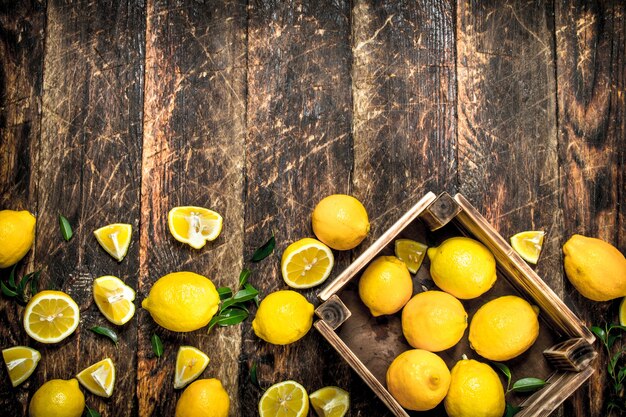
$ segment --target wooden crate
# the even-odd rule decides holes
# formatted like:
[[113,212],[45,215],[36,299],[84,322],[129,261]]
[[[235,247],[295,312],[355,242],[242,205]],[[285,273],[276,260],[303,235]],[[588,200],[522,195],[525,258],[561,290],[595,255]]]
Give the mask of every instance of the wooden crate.
[[[594,372],[593,361],[597,354],[593,348],[594,336],[561,300],[462,195],[458,194],[453,198],[447,192],[437,196],[430,191],[391,227],[345,270],[317,295],[323,303],[316,309],[317,319],[314,326],[363,379],[397,417],[446,415],[442,405],[428,412],[410,412],[401,407],[386,388],[385,375],[388,367],[396,356],[411,348],[402,335],[400,314],[374,318],[359,298],[357,284],[361,273],[371,260],[379,255],[393,255],[393,241],[397,238],[409,238],[435,246],[450,236],[467,236],[478,240],[488,247],[496,258],[498,278],[493,288],[475,300],[462,300],[470,319],[479,307],[490,300],[506,294],[515,294],[540,307],[540,333],[536,342],[527,352],[506,363],[512,371],[514,380],[531,376],[545,379],[550,383],[531,396],[511,393],[507,397],[507,402],[524,407],[517,417],[546,416],[577,389]],[[438,353],[451,368],[464,355],[488,363],[469,347],[466,330],[463,340],[455,347]],[[429,262],[427,258],[414,278],[414,292],[436,288],[429,275]]]

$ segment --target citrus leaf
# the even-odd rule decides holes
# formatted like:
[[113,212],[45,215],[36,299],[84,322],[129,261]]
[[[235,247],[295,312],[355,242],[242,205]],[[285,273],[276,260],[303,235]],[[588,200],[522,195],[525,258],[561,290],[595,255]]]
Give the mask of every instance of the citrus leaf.
[[272,253],[274,249],[275,245],[275,238],[273,234],[272,234],[271,238],[264,244],[255,251],[251,259],[252,262],[258,262],[264,259]]
[[254,297],[258,295],[258,290],[251,285],[249,284],[245,284],[244,288],[240,290],[233,296],[233,300],[234,300],[239,303],[245,302],[254,299]]
[[101,414],[97,411],[96,410],[86,406],[86,411],[85,413],[87,417],[101,417]]
[[219,287],[217,290],[220,300],[224,300],[229,298],[232,297],[232,292],[230,288],[226,287]]
[[73,232],[70,224],[67,218],[66,219],[63,215],[59,214],[59,221],[61,232],[62,235],[65,240],[68,241],[72,238],[73,234]]
[[261,386],[258,379],[257,370],[258,367],[256,362],[255,361],[252,365],[250,372],[250,380],[253,385],[262,390],[265,391],[265,388]]
[[17,297],[18,293],[12,290],[5,285],[5,283],[0,281],[0,285],[2,293],[5,295],[9,297]]
[[17,265],[14,265],[9,276],[8,284],[11,289],[16,290],[17,288],[17,286],[15,282],[15,272]]
[[620,333],[621,334],[613,335],[609,335],[606,342],[608,348],[610,349],[613,345],[617,339],[621,338],[622,334]]
[[508,403],[506,403],[506,405],[504,417],[512,417],[520,411],[521,411],[522,408],[518,406],[514,406]]
[[545,386],[547,382],[543,380],[538,378],[528,377],[529,378],[524,378],[517,381],[513,384],[512,391],[523,393],[533,392],[540,389]]
[[237,308],[229,308],[221,313],[218,317],[215,324],[219,325],[219,326],[223,327],[240,323],[246,319],[250,315],[247,311]]
[[107,337],[111,340],[117,345],[118,341],[118,337],[116,333],[112,330],[106,327],[100,326],[95,326],[91,328],[90,329],[88,329],[97,334]]
[[593,326],[589,329],[604,343],[606,343],[606,331],[600,327],[598,326]]
[[497,362],[490,362],[496,367],[506,376],[507,380],[507,388],[510,384],[511,380],[511,373],[509,368],[505,364]]
[[159,336],[156,333],[152,335],[151,340],[153,351],[158,358],[162,357],[163,351],[163,344]]
[[243,287],[248,281],[249,275],[250,277],[251,271],[248,269],[246,268],[242,270],[239,277],[239,288]]

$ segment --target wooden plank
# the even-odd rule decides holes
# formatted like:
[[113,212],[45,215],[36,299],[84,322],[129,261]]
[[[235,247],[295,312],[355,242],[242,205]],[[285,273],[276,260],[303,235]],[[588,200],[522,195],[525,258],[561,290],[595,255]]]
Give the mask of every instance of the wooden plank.
[[[574,233],[600,238],[617,246],[622,252],[626,252],[624,213],[624,159],[626,144],[625,90],[626,86],[626,6],[622,1],[608,2],[557,1],[555,9],[556,29],[559,143],[562,176],[562,202],[564,210],[564,228],[561,245]],[[610,392],[610,381],[605,371],[608,358],[601,348],[598,363],[601,370],[565,404],[565,415],[605,416]],[[595,302],[585,299],[566,281],[566,300],[573,305],[588,325],[618,322],[616,304]]]
[[[243,164],[245,125],[245,52],[246,20],[245,1],[214,1],[173,5],[166,1],[147,1],[146,70],[142,192],[139,291],[144,298],[156,280],[167,273],[184,270],[196,272],[212,279],[216,286],[236,286],[242,265],[243,231]],[[219,378],[231,397],[231,415],[239,415],[237,396],[238,388],[238,358],[241,340],[239,326],[213,330],[208,336],[206,329],[184,334],[172,333],[157,326],[143,309],[139,314],[137,396],[139,401],[138,414],[160,416],[173,415],[180,392],[173,389],[175,357],[180,345],[195,346],[209,355],[211,362],[201,378]],[[224,227],[220,237],[200,250],[195,250],[174,240],[167,227],[167,213],[172,207],[193,204],[213,209],[224,217]],[[158,360],[152,352],[150,340],[153,333],[159,334],[165,345],[164,355]]]

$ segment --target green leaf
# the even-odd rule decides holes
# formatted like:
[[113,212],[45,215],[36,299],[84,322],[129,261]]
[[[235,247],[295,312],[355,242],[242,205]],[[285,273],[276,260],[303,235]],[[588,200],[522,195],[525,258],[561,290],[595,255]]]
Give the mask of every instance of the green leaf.
[[106,327],[102,326],[95,326],[91,328],[90,329],[88,329],[97,334],[107,337],[111,340],[117,345],[118,341],[118,337],[116,333],[112,330]]
[[272,234],[271,238],[264,244],[255,251],[251,259],[252,262],[258,262],[264,259],[272,253],[274,249],[275,245],[275,238],[273,234]]
[[258,380],[257,371],[257,363],[253,361],[250,372],[250,380],[253,385],[260,389],[263,389],[260,384]]
[[152,335],[151,340],[152,347],[153,351],[158,358],[162,357],[163,351],[163,344],[159,336],[156,333]]
[[620,333],[621,334],[613,335],[609,335],[607,339],[607,348],[610,349],[614,344],[617,339],[621,338],[622,334]]
[[248,269],[246,268],[242,270],[239,277],[239,288],[243,287],[248,281],[249,275],[250,277],[251,271]]
[[592,326],[590,329],[602,342],[606,344],[607,337],[606,332],[605,330],[598,326]]
[[101,414],[97,411],[96,410],[91,408],[88,406],[84,407],[86,408],[85,413],[86,417],[101,417]]
[[508,403],[506,403],[506,405],[504,417],[512,417],[520,411],[521,411],[522,407],[516,406],[514,406]]
[[17,265],[14,265],[9,276],[8,283],[10,288],[16,291],[17,287],[15,280],[15,273]]
[[494,366],[498,368],[505,376],[507,379],[507,390],[510,385],[511,379],[511,374],[510,370],[507,365],[497,362],[491,362]]
[[219,314],[215,323],[220,326],[223,327],[240,323],[246,319],[249,315],[248,312],[239,308],[229,308]]
[[255,296],[253,300],[257,308],[258,308],[260,303],[258,294],[257,296]]
[[229,298],[232,297],[232,292],[230,288],[226,287],[219,287],[217,290],[220,300],[224,300]]
[[619,351],[613,355],[607,365],[607,368],[610,375],[613,375],[614,371],[616,365],[623,353],[623,351]]
[[59,214],[59,221],[61,232],[62,235],[65,240],[68,241],[72,238],[73,234],[71,226],[68,220],[63,215]]
[[11,297],[17,297],[18,295],[18,293],[12,290],[6,286],[4,282],[0,281],[0,285],[2,293],[6,296]]
[[239,303],[245,302],[254,299],[254,297],[258,295],[258,290],[251,285],[249,284],[245,284],[244,288],[238,291],[233,297],[234,300]]
[[543,380],[538,378],[528,377],[529,378],[524,378],[517,381],[513,384],[511,391],[523,393],[533,392],[538,390],[545,386],[547,382]]
[[624,368],[620,368],[617,378],[618,382],[622,382],[626,376],[626,367],[622,367]]

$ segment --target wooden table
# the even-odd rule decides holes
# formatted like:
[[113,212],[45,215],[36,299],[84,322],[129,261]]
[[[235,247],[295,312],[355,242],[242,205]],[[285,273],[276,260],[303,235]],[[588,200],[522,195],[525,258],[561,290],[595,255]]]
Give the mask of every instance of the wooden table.
[[[228,1],[3,1],[0,10],[0,208],[27,209],[38,216],[36,244],[21,266],[20,273],[43,268],[41,287],[64,289],[80,303],[82,321],[77,332],[59,345],[44,346],[28,339],[20,323],[22,308],[3,297],[0,301],[1,348],[24,343],[40,349],[43,357],[34,375],[18,389],[11,388],[4,367],[0,380],[0,406],[3,415],[26,415],[29,397],[46,379],[71,377],[88,365],[109,355],[116,363],[118,375],[114,396],[107,401],[88,394],[86,403],[106,416],[172,416],[180,392],[173,390],[173,364],[180,344],[196,345],[212,358],[203,376],[220,378],[231,395],[231,416],[254,417],[261,392],[248,381],[252,364],[258,364],[258,376],[264,384],[294,378],[311,390],[337,384],[352,392],[351,416],[391,416],[384,406],[314,330],[298,343],[284,347],[263,344],[251,331],[251,319],[238,326],[178,335],[159,329],[143,309],[118,332],[121,340],[117,347],[86,329],[107,323],[91,300],[92,279],[109,273],[123,278],[143,300],[156,278],[173,271],[190,270],[210,276],[218,285],[235,286],[242,267],[252,268],[251,282],[265,294],[285,287],[279,272],[280,254],[291,241],[311,235],[310,214],[315,204],[328,193],[350,193],[365,203],[373,226],[368,240],[351,252],[336,252],[335,277],[426,191],[462,192],[506,238],[522,230],[542,229],[548,233],[537,272],[588,325],[617,321],[616,303],[594,303],[580,296],[563,276],[561,246],[574,232],[599,237],[626,251],[626,103],[626,7],[623,1],[410,1],[399,0]],[[224,215],[226,225],[219,239],[198,252],[175,241],[167,231],[167,210],[180,204],[211,207]],[[554,414],[563,416],[603,416],[609,392],[605,355],[601,353],[598,373]],[[118,264],[99,247],[91,231],[113,221],[133,224],[133,240],[127,258]],[[275,253],[264,261],[253,265],[246,260],[273,232],[277,242]],[[69,243],[61,239],[57,215],[68,217],[76,234]],[[159,360],[153,354],[149,339],[155,332],[162,337],[166,350]],[[315,303],[317,289],[301,292]]]

